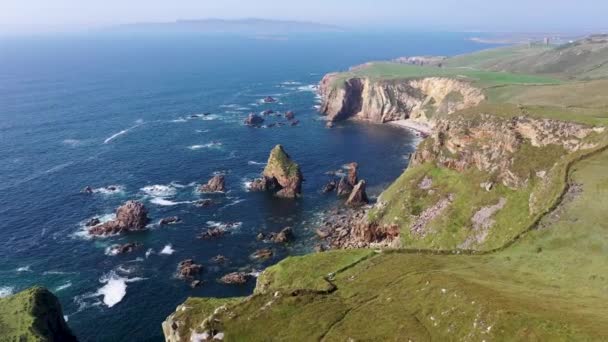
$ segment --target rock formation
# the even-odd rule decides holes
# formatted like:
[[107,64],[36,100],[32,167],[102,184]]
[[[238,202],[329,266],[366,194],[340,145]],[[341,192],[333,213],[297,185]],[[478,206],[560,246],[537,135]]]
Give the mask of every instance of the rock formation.
[[0,341],[51,341],[76,342],[77,340],[66,323],[64,314],[60,303],[56,296],[46,289],[39,287],[35,287],[5,298],[0,298],[0,337]]
[[212,178],[205,184],[201,185],[198,190],[199,190],[199,192],[207,193],[218,192],[224,192],[226,191],[225,184],[225,177],[222,175],[217,175]]
[[411,118],[421,122],[428,123],[432,117],[438,114],[450,114],[459,110],[475,106],[482,102],[485,98],[482,91],[465,81],[450,78],[434,77],[420,79],[400,80],[375,80],[354,77],[342,80],[342,75],[333,73],[325,76],[320,84],[319,91],[323,99],[320,111],[325,115],[329,121],[338,121],[352,118],[358,120],[369,121],[379,123]]
[[242,272],[234,272],[225,275],[219,279],[220,282],[226,284],[234,284],[238,285],[245,284],[248,280],[250,277],[250,275],[246,273]]
[[303,179],[299,166],[294,162],[290,158],[281,145],[277,145],[271,152],[268,161],[261,178],[253,181],[250,190],[255,191],[274,191],[277,197],[292,198],[298,197],[301,193],[301,187]]
[[352,206],[360,206],[370,203],[366,193],[366,183],[364,180],[360,180],[353,189],[346,203],[347,205]]
[[244,120],[244,124],[248,126],[258,126],[262,124],[263,124],[264,120],[263,118],[256,114],[252,113],[248,115],[248,117]]
[[168,217],[164,218],[159,221],[159,225],[167,225],[176,224],[181,222],[181,220],[180,218],[176,216],[171,216],[173,217]]
[[262,260],[271,258],[273,255],[273,251],[270,249],[266,248],[255,251],[251,256],[251,258],[257,260]]
[[353,188],[357,185],[358,181],[358,163],[352,162],[346,166],[348,173],[346,177],[342,177],[338,183],[337,188],[337,196],[346,196],[350,194],[353,190]]
[[203,266],[195,263],[193,259],[187,259],[182,261],[178,264],[177,273],[177,278],[183,279],[190,280],[199,275],[203,271]]
[[135,201],[128,201],[117,209],[115,219],[111,221],[91,227],[89,231],[90,234],[100,236],[109,235],[144,230],[148,221],[147,211],[142,203]]

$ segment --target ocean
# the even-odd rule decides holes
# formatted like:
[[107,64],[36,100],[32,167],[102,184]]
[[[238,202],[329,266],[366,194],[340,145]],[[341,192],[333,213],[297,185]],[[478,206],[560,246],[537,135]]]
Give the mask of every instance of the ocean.
[[[288,256],[311,252],[315,244],[314,229],[325,211],[341,205],[343,201],[320,192],[329,179],[327,172],[341,169],[346,163],[357,161],[371,197],[375,197],[403,172],[419,138],[409,131],[385,125],[344,122],[328,130],[315,108],[319,101],[314,87],[324,74],[364,62],[410,55],[453,55],[491,47],[466,40],[468,34],[446,33],[380,33],[374,34],[339,33],[291,36],[285,39],[198,36],[194,35],[146,35],[106,34],[41,37],[0,37],[0,296],[5,296],[33,285],[46,286],[60,298],[68,323],[81,341],[162,341],[161,321],[189,296],[245,296],[252,293],[256,281],[240,286],[221,285],[216,280],[224,274],[239,270],[256,273]],[[265,194],[247,192],[246,183],[260,174],[273,146],[280,143],[301,167],[305,178],[302,199],[282,200]],[[146,232],[124,236],[93,239],[87,235],[83,224],[92,217],[111,218],[116,207],[130,199],[142,201],[149,210],[152,223]],[[300,125],[253,129],[242,124],[247,114],[268,109],[283,112],[293,109]],[[175,277],[177,262],[190,257],[205,267],[203,286],[195,288]],[[293,227],[296,240],[287,246],[270,245],[256,240],[258,232],[275,232],[287,226]],[[228,193],[201,196],[195,187],[219,172],[226,175]],[[231,224],[230,234],[214,240],[200,240],[195,237],[208,228]],[[130,254],[112,256],[107,247],[125,242],[139,242],[143,246]],[[271,246],[275,253],[271,259],[259,262],[249,258],[255,250]],[[154,223],[166,216],[179,216],[183,223],[161,227]],[[200,198],[213,198],[215,205],[203,209],[193,205]],[[224,265],[213,264],[210,259],[220,253],[230,260]],[[279,102],[265,105],[261,100],[270,95]],[[79,193],[86,185],[96,190],[90,195]],[[267,122],[284,122],[284,118],[273,116]]]

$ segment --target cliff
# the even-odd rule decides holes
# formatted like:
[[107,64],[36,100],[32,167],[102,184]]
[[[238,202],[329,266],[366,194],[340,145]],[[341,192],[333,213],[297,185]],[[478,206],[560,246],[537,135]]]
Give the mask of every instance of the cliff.
[[382,123],[410,118],[425,123],[429,123],[437,117],[477,105],[485,99],[483,92],[466,81],[444,77],[430,77],[414,79],[396,79],[392,80],[374,79],[366,77],[349,77],[345,79],[343,74],[333,73],[325,76],[320,83],[319,91],[322,97],[322,104],[320,110],[326,116],[329,121],[337,121],[351,119]]
[[77,341],[65,322],[61,306],[57,298],[50,292],[44,288],[34,287],[9,297],[0,299],[0,341],[46,341],[50,342],[55,341]]

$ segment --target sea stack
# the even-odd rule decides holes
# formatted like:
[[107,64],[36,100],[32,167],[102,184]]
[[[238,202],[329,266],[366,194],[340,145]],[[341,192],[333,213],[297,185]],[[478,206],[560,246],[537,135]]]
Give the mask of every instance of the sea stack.
[[301,187],[303,178],[298,164],[292,161],[289,156],[281,145],[277,145],[273,149],[270,154],[267,164],[260,179],[256,179],[251,186],[251,190],[258,191],[274,191],[276,196],[286,198],[294,198],[301,195]]
[[148,214],[147,210],[142,203],[135,201],[128,201],[116,210],[116,219],[99,225],[94,226],[89,229],[89,233],[93,235],[101,236],[117,234],[135,231],[139,231],[145,229],[146,225],[149,221],[147,214]]
[[225,192],[225,177],[222,175],[217,175],[212,178],[205,184],[201,185],[198,190],[203,193],[224,192]]

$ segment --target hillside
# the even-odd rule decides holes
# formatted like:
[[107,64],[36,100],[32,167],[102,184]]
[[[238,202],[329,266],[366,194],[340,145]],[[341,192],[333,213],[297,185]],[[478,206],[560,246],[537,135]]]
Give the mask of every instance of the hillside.
[[[332,122],[347,119],[384,122],[407,119],[432,126],[432,133],[420,143],[407,169],[366,212],[364,218],[345,231],[373,249],[337,250],[290,258],[264,271],[258,280],[255,293],[248,298],[218,299],[190,299],[163,324],[168,341],[185,341],[194,336],[221,336],[229,340],[337,340],[431,340],[602,341],[608,336],[608,311],[606,307],[608,279],[601,274],[607,266],[608,238],[607,188],[608,180],[608,110],[602,68],[589,67],[608,60],[597,36],[557,48],[533,47],[531,52],[515,46],[449,59],[440,67],[381,62],[366,64],[346,72],[327,75],[319,86],[324,100],[321,110]],[[383,249],[386,231],[398,232],[398,238],[390,244],[393,249]],[[579,71],[588,76],[572,80]]]
[[66,341],[64,342],[76,341],[65,321],[60,303],[56,297],[46,289],[36,287],[21,292],[6,298],[0,298],[0,341],[46,341],[50,342],[55,341]]

